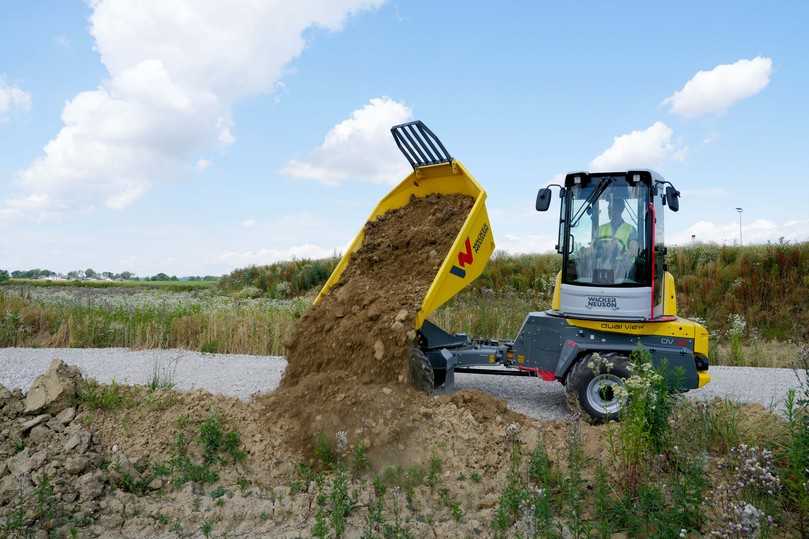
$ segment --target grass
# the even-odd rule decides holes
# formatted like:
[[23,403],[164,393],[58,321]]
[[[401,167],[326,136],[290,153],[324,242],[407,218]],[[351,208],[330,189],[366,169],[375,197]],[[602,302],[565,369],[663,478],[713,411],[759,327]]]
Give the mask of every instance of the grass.
[[128,406],[130,402],[125,392],[120,385],[118,385],[114,379],[110,385],[104,385],[100,384],[94,380],[84,380],[79,390],[78,395],[78,399],[83,405],[92,410],[101,410],[110,411],[119,409]]
[[302,315],[308,304],[305,300],[282,305],[229,302],[207,306],[165,304],[134,306],[106,306],[66,302],[49,303],[15,295],[6,295],[0,289],[0,346],[57,347],[85,348],[98,347],[157,348],[179,348],[216,353],[241,353],[263,355],[278,355],[283,353],[283,341],[291,334],[295,321]]

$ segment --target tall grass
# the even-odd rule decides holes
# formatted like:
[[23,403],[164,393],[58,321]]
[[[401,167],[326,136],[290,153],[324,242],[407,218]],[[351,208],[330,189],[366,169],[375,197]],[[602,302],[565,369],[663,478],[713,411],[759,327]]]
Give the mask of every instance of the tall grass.
[[805,336],[809,323],[809,242],[794,244],[785,243],[738,247],[700,245],[670,250],[669,269],[677,279],[678,302],[681,312],[704,319],[712,329],[728,330],[734,314],[742,315],[747,322],[746,335],[757,332],[766,339],[795,339]]
[[[224,278],[216,289],[181,293],[170,288],[142,294],[111,294],[109,289],[88,294],[69,293],[69,288],[28,289],[0,286],[0,346],[110,346],[159,348],[179,347],[210,352],[262,354],[283,354],[283,341],[309,303],[301,294],[313,295],[327,278],[338,259],[316,261],[301,260],[239,270]],[[702,245],[670,249],[669,268],[677,277],[680,316],[702,317],[713,334],[710,359],[713,364],[791,367],[797,355],[797,343],[807,339],[809,324],[809,243],[738,247]],[[527,312],[549,309],[560,258],[554,254],[509,256],[497,253],[483,274],[469,287],[432,315],[433,320],[448,331],[464,332],[479,338],[515,338]],[[226,291],[239,298],[254,297],[253,291],[266,298],[252,300],[212,295]],[[290,300],[268,300],[265,296],[298,298]],[[61,300],[72,295],[84,298],[80,301]]]
[[[793,244],[785,243],[736,247],[707,244],[670,248],[667,260],[668,268],[676,278],[680,316],[702,318],[711,329],[726,338],[736,314],[746,321],[743,337],[757,336],[766,340],[800,340],[809,329],[809,242]],[[507,255],[496,252],[481,276],[468,289],[473,292],[454,302],[450,306],[477,308],[476,304],[470,304],[470,297],[491,293],[505,301],[514,301],[514,309],[536,304],[536,308],[544,308],[544,300],[551,297],[555,276],[560,269],[562,259],[556,254]],[[297,260],[237,270],[220,280],[220,289],[227,292],[237,292],[246,287],[255,287],[268,297],[287,298],[317,291],[327,279],[337,262],[337,257],[321,260]],[[512,330],[513,324],[504,321],[500,326],[484,323],[482,334],[504,326]],[[508,313],[496,305],[491,308],[491,316]],[[460,326],[464,329],[472,329],[468,318]]]
[[340,259],[336,256],[330,258],[317,260],[301,259],[276,263],[264,266],[251,266],[236,270],[221,279],[218,284],[219,289],[226,293],[236,293],[246,289],[255,289],[267,297],[276,298],[291,298],[300,296],[314,291],[322,286],[331,274]]
[[218,306],[146,305],[142,306],[118,307],[60,303],[50,304],[0,293],[0,346],[71,347],[181,348],[206,352],[276,355],[283,353],[283,342],[291,333],[296,319],[303,313],[308,305],[304,300],[280,305],[265,305],[248,302],[234,302]]

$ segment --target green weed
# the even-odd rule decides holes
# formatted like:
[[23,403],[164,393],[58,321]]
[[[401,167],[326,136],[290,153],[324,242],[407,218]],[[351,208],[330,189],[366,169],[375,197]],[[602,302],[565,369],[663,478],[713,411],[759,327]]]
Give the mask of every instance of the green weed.
[[121,386],[113,379],[111,385],[102,385],[94,380],[85,380],[80,387],[78,394],[79,401],[91,410],[104,410],[108,411],[120,409],[131,404],[127,398]]
[[204,537],[209,538],[211,535],[213,531],[213,522],[210,522],[212,521],[206,519],[202,524],[200,528],[200,530]]
[[351,468],[353,476],[356,477],[365,472],[370,468],[370,464],[367,453],[367,449],[361,441],[354,448],[352,453]]

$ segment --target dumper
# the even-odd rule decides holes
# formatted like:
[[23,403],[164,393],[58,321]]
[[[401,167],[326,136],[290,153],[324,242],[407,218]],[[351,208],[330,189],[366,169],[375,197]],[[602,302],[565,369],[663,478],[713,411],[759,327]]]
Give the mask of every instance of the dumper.
[[[483,272],[495,248],[490,222],[486,207],[486,192],[459,161],[452,159],[434,134],[420,121],[392,127],[395,139],[413,167],[413,171],[381,200],[373,210],[366,221],[371,222],[391,210],[403,207],[408,204],[412,196],[425,197],[431,194],[462,194],[474,198],[473,206],[436,275],[415,318],[415,329],[420,329],[431,314],[471,283]],[[364,235],[364,226],[355,237],[328,279],[315,300],[316,305],[338,283],[353,253],[362,246]]]
[[[572,410],[595,423],[619,418],[625,399],[624,383],[632,374],[632,363],[647,360],[664,375],[674,391],[686,391],[708,384],[708,330],[696,322],[678,317],[674,277],[666,271],[663,219],[666,207],[671,211],[679,210],[679,193],[672,183],[650,169],[618,172],[576,172],[565,175],[564,185],[553,184],[539,190],[535,203],[537,211],[547,211],[552,197],[551,187],[559,187],[560,211],[558,251],[562,259],[562,270],[557,274],[551,309],[528,313],[514,340],[469,338],[466,334],[446,332],[427,318],[482,274],[496,246],[486,206],[486,192],[459,160],[453,159],[436,135],[419,120],[391,127],[393,139],[414,170],[382,199],[367,219],[371,222],[388,211],[405,206],[411,198],[435,194],[465,194],[474,198],[474,204],[435,276],[413,322],[417,337],[410,358],[410,381],[423,390],[453,389],[455,373],[524,376],[563,383]],[[315,300],[319,302],[337,284],[352,255],[364,243],[361,229]]]

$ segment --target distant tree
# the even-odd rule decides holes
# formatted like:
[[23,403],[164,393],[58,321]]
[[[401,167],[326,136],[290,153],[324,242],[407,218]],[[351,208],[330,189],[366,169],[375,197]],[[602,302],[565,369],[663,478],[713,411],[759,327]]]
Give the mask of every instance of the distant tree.
[[0,270],[0,282],[3,282],[9,280],[9,273],[5,270]]
[[55,273],[49,270],[36,268],[37,269],[23,270],[25,271],[17,270],[11,272],[11,276],[15,278],[26,279],[37,279],[50,277],[56,275]]
[[94,279],[98,278],[98,274],[91,268],[87,268],[84,273],[86,278],[90,279]]
[[149,280],[154,281],[166,281],[170,280],[170,277],[166,274],[161,272],[149,278]]
[[135,277],[134,274],[128,271],[123,271],[125,272],[121,272],[118,276],[115,277],[125,280],[131,280]]

